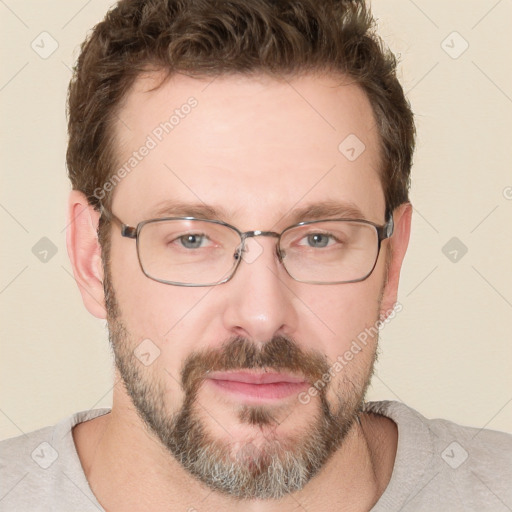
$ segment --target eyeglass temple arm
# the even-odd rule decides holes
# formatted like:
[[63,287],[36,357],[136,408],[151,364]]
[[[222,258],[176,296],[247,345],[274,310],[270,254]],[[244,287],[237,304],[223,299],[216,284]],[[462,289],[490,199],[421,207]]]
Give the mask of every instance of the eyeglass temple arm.
[[385,225],[378,227],[377,230],[379,238],[379,240],[383,240],[391,237],[394,231],[394,222],[392,213],[390,213],[389,216],[388,220]]
[[109,220],[113,222],[118,225],[121,231],[121,235],[124,237],[135,239],[137,238],[137,228],[135,227],[129,226],[125,224],[116,216],[102,205],[100,205],[100,210],[101,214],[105,216]]

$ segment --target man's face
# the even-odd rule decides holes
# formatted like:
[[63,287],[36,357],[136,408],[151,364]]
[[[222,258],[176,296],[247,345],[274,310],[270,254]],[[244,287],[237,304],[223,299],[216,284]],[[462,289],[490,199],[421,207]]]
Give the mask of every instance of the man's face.
[[[178,461],[205,484],[238,497],[275,498],[304,486],[334,453],[353,424],[371,375],[377,343],[371,337],[349,361],[345,356],[358,334],[378,321],[386,271],[386,240],[372,275],[362,282],[333,285],[304,284],[293,280],[277,260],[275,237],[260,237],[247,240],[248,253],[257,256],[242,261],[232,280],[214,287],[185,287],[162,284],[146,277],[140,269],[135,241],[121,236],[114,227],[106,287],[115,299],[108,306],[109,328],[119,370],[138,412]],[[112,212],[131,227],[146,219],[165,216],[200,216],[194,208],[164,210],[179,203],[212,207],[219,211],[217,218],[244,230],[280,231],[298,221],[317,220],[309,216],[296,218],[297,210],[328,202],[359,209],[363,218],[381,225],[385,220],[385,202],[379,175],[378,135],[369,102],[360,88],[330,77],[305,76],[285,82],[236,76],[204,81],[178,75],[155,91],[147,92],[156,85],[154,76],[138,80],[120,111],[116,131],[119,168],[138,150],[137,163],[114,189]],[[282,391],[281,396],[269,397],[270,384],[255,394],[255,387],[222,383],[209,377],[220,371],[245,370],[253,374],[280,373],[295,377],[300,383],[273,386]],[[331,376],[319,392],[307,393],[312,384],[326,375]],[[173,129],[161,128],[177,108]],[[350,135],[354,152],[339,144]],[[197,104],[191,108],[182,108],[192,96]],[[138,151],[145,144],[149,151]]]

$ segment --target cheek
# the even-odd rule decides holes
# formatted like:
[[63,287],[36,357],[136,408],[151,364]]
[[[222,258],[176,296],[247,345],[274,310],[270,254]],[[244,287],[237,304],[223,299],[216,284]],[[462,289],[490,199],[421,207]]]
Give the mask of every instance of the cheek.
[[327,398],[331,403],[337,401],[337,395],[355,398],[357,393],[365,388],[368,380],[375,354],[377,337],[376,323],[379,315],[379,298],[383,276],[377,273],[366,280],[358,283],[327,286],[319,293],[310,288],[309,294],[301,297],[315,315],[309,312],[304,313],[301,326],[301,333],[306,333],[305,339],[316,340],[315,349],[325,354],[329,363],[329,372],[322,377],[329,381]]
[[322,332],[323,344],[330,358],[345,351],[347,346],[366,328],[374,324],[378,318],[379,312],[379,299],[382,282],[382,277],[376,274],[362,282],[338,285],[327,285],[319,290],[315,289],[305,289],[301,298],[305,305],[312,311],[303,314],[303,321],[311,325],[314,323],[322,329],[316,333]]
[[146,277],[140,268],[134,247],[118,247],[112,249],[111,266],[112,282],[121,315],[121,320],[128,333],[130,346],[134,349],[155,345],[159,351],[158,360],[148,368],[163,383],[170,389],[176,389],[181,378],[180,372],[187,357],[192,352],[204,349],[205,338],[209,323],[215,316],[215,311],[210,307],[207,295],[211,289],[172,286],[157,282]]
[[183,297],[183,292],[181,288],[160,283],[149,278],[143,273],[138,260],[135,241],[124,238],[114,236],[111,252],[111,266],[112,282],[116,297],[121,313],[123,322],[131,334],[138,337],[148,337],[163,338],[184,313],[188,303]]
[[367,384],[370,377],[375,355],[378,338],[377,322],[379,318],[379,297],[380,287],[378,282],[364,281],[363,282],[343,285],[343,291],[327,293],[316,303],[323,321],[333,330],[320,341],[329,362],[329,369],[324,378],[328,380],[327,400],[332,403],[338,402],[340,395],[346,400],[356,400]]

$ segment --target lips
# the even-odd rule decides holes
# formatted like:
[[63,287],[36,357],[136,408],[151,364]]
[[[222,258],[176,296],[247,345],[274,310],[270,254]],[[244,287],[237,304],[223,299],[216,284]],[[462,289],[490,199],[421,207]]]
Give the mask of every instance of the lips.
[[273,373],[250,372],[245,371],[243,372],[213,372],[209,374],[207,379],[214,387],[218,391],[227,393],[239,400],[258,402],[271,400],[282,399],[298,393],[305,388],[308,384],[303,377],[289,374],[278,373],[272,372]]
[[305,378],[298,376],[294,376],[290,374],[277,373],[245,372],[213,372],[207,376],[212,379],[219,380],[241,382],[251,384],[268,384],[284,382],[285,383],[301,383],[305,382]]

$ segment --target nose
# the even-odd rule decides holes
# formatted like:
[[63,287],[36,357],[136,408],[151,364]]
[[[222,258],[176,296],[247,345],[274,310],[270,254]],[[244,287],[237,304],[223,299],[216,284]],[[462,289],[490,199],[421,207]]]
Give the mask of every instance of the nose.
[[267,342],[275,335],[291,335],[296,329],[298,317],[295,305],[297,301],[292,289],[291,279],[286,272],[279,260],[276,250],[276,239],[269,237],[258,237],[258,239],[248,238],[245,243],[246,250],[235,274],[230,281],[220,286],[224,288],[226,306],[223,313],[223,319],[224,327],[234,335],[240,335],[261,343]]

